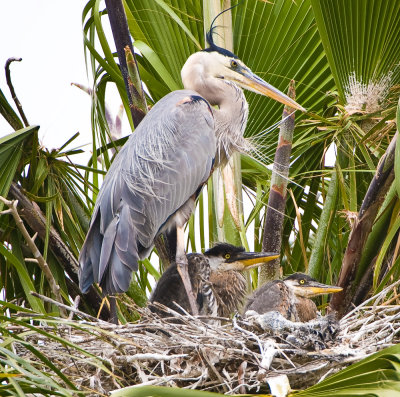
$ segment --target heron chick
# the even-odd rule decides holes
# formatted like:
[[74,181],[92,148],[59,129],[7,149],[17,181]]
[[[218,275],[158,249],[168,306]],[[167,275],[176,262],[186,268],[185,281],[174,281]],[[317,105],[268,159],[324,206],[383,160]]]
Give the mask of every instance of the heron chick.
[[343,289],[341,287],[333,286],[320,283],[306,274],[299,273],[295,273],[282,280],[275,280],[267,283],[258,288],[248,300],[245,306],[244,313],[248,311],[252,310],[260,314],[275,311],[279,312],[284,318],[294,322],[306,322],[316,318],[318,312],[316,304],[309,298],[326,294],[339,292]]
[[181,73],[184,89],[172,92],[157,102],[142,121],[116,156],[105,178],[97,197],[89,229],[79,257],[80,288],[85,293],[93,282],[99,283],[105,294],[121,293],[127,290],[131,281],[132,272],[138,270],[138,260],[146,258],[152,250],[155,238],[162,234],[176,233],[176,256],[177,270],[181,276],[189,299],[192,313],[196,314],[197,306],[191,287],[185,250],[184,227],[194,209],[196,199],[215,168],[224,165],[232,154],[243,149],[243,134],[247,123],[248,105],[242,90],[247,89],[272,98],[295,109],[306,111],[303,107],[256,75],[233,53],[215,45],[212,37],[213,23],[207,36],[209,48],[191,55],[183,67]]
[[[246,252],[244,248],[225,243],[219,243],[203,254],[193,253],[187,255],[189,275],[199,314],[204,315],[227,317],[241,306],[246,292],[246,280],[241,271],[247,270],[279,257],[279,254],[263,252]],[[150,302],[158,302],[178,312],[183,313],[175,303],[191,314],[191,309],[187,295],[176,265],[172,264],[166,270],[158,282],[150,298]],[[151,309],[161,315],[165,315],[164,311],[158,310],[152,305]]]

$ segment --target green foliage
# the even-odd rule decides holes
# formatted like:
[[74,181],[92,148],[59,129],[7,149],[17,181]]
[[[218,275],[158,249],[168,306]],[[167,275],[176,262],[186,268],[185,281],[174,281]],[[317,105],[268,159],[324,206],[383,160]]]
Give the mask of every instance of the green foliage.
[[296,396],[313,397],[330,395],[351,397],[356,396],[393,396],[400,393],[400,345],[396,345],[385,349],[366,358],[331,376],[314,386],[295,394]]
[[[35,126],[32,127],[24,128],[8,135],[0,139],[0,196],[6,196],[7,194],[14,176],[18,168],[21,164],[20,160],[24,149],[23,146],[30,143],[32,134],[36,134],[39,127]],[[0,211],[3,207],[3,203],[0,203]]]

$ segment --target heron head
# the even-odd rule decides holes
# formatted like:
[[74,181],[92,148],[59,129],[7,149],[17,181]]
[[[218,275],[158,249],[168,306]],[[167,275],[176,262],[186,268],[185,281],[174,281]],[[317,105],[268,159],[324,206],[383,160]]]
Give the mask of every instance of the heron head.
[[340,287],[328,285],[317,282],[316,280],[305,274],[299,273],[294,273],[283,280],[290,290],[297,296],[309,298],[330,293],[334,293],[342,291],[342,288]]
[[220,79],[226,81],[232,82],[240,87],[271,98],[295,109],[306,111],[302,106],[276,88],[268,83],[251,71],[249,67],[233,53],[223,48],[219,47],[213,42],[212,35],[214,28],[213,26],[206,35],[209,47],[190,56],[183,67],[181,73],[183,83],[186,88],[192,88],[191,85],[194,79],[199,77],[205,87],[210,85],[210,78]]
[[226,243],[219,243],[212,248],[206,251],[204,255],[208,258],[212,271],[223,271],[234,270],[241,271],[253,268],[279,257],[279,255],[275,253],[259,252],[246,252],[243,247],[239,247]]

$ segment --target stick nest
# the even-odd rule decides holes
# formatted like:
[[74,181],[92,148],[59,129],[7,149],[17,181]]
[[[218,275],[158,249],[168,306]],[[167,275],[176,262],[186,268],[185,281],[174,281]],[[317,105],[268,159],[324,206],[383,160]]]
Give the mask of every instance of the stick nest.
[[[10,323],[9,329],[42,353],[76,385],[83,390],[90,391],[94,395],[107,395],[112,390],[131,385],[166,385],[200,389],[229,394],[252,392],[264,392],[268,390],[267,378],[287,374],[292,389],[305,388],[352,363],[399,341],[400,319],[400,306],[380,303],[388,291],[384,290],[381,294],[370,299],[340,320],[334,337],[322,343],[308,344],[295,343],[301,336],[292,337],[288,332],[263,331],[248,319],[237,316],[221,325],[206,323],[196,318],[176,314],[175,321],[155,315],[148,309],[137,309],[141,316],[140,322],[123,325],[114,325],[100,321],[94,322],[53,319],[36,327],[36,333],[26,326]],[[29,360],[40,370],[42,365],[36,356],[22,344],[14,343],[14,348],[17,354]],[[316,331],[316,340],[321,336]]]

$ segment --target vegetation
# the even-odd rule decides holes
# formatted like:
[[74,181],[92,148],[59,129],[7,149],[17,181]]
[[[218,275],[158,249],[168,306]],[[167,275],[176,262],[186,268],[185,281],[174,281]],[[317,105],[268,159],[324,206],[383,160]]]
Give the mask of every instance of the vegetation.
[[[259,75],[282,91],[287,91],[290,80],[295,80],[296,101],[309,110],[308,114],[296,115],[285,210],[282,231],[274,227],[278,235],[282,233],[280,268],[274,270],[286,274],[301,270],[328,284],[339,282],[345,291],[333,299],[330,305],[342,315],[371,295],[381,291],[400,276],[399,234],[400,150],[396,130],[400,122],[398,106],[400,75],[398,63],[400,56],[400,2],[389,0],[304,0],[296,2],[289,0],[262,1],[246,0],[226,14],[220,30],[220,44],[230,48]],[[112,162],[112,149],[118,150],[126,139],[109,142],[111,133],[106,116],[106,94],[109,83],[117,85],[132,131],[135,123],[123,77],[103,27],[108,17],[100,0],[90,0],[84,8],[82,18],[88,66],[93,76],[92,157],[88,164],[74,163],[74,156],[81,151],[68,149],[76,136],[72,136],[60,149],[50,151],[40,146],[37,127],[29,125],[20,107],[10,104],[0,90],[0,112],[10,125],[10,133],[0,139],[0,196],[18,201],[17,209],[31,237],[37,233],[36,246],[59,288],[59,295],[40,265],[36,252],[30,248],[15,218],[1,202],[0,209],[5,210],[0,217],[0,287],[4,292],[3,319],[25,308],[41,315],[61,315],[60,306],[43,301],[31,292],[73,305],[76,296],[80,297],[79,309],[91,315],[108,317],[107,305],[103,305],[100,291],[94,286],[88,295],[82,295],[78,289],[77,258],[89,224],[90,216],[102,178]],[[188,224],[188,250],[200,251],[222,238],[261,251],[265,232],[271,225],[264,223],[271,186],[271,165],[277,148],[282,106],[264,97],[246,93],[249,104],[249,121],[246,134],[254,146],[253,153],[234,157],[229,174],[235,177],[236,197],[225,194],[222,183],[224,175],[215,175],[198,200],[198,210]],[[217,12],[230,6],[230,1],[142,0],[125,0],[123,4],[135,48],[140,77],[147,87],[146,100],[150,106],[171,91],[181,88],[180,70],[187,57],[205,46],[204,32]],[[43,385],[50,380],[13,354],[11,347],[15,340],[5,326],[0,326],[4,341],[0,358],[3,372],[8,381],[4,389],[18,393],[45,393]],[[151,289],[150,277],[158,278],[163,266],[156,268],[156,250],[151,260],[144,260],[127,294],[132,299],[143,305]],[[60,388],[57,395],[74,394],[73,387],[59,370]],[[388,290],[386,301],[398,304],[399,294],[397,288]],[[118,317],[123,322],[135,319],[135,314],[124,311],[121,304]],[[248,197],[253,205],[250,214],[244,213],[242,197]],[[324,160],[333,150],[336,154],[334,165]],[[254,288],[259,283],[258,274],[254,271],[251,282]],[[379,360],[370,359],[367,364],[377,369]],[[29,369],[32,377],[21,382]]]

